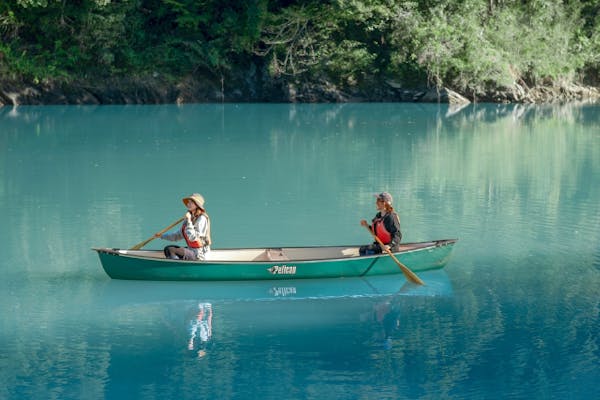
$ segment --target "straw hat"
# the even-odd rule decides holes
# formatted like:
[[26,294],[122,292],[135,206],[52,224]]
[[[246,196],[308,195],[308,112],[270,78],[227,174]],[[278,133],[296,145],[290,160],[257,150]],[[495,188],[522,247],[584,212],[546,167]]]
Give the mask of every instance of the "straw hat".
[[182,200],[185,205],[188,200],[192,200],[200,209],[204,210],[204,205],[205,201],[202,195],[197,193],[195,193],[191,195],[183,198]]

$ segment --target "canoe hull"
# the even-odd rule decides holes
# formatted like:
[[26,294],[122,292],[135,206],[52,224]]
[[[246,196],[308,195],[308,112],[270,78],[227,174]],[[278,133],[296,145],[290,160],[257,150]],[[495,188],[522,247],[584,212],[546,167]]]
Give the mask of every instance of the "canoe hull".
[[[228,261],[193,261],[171,260],[155,257],[156,251],[146,251],[155,256],[147,256],[145,251],[133,251],[114,249],[95,249],[98,253],[101,263],[106,273],[113,279],[173,281],[219,281],[242,280],[274,280],[330,278],[370,276],[402,273],[400,269],[389,255],[355,256],[327,259],[300,260]],[[447,263],[455,240],[440,240],[409,250],[396,253],[396,257],[415,272],[441,268]],[[314,247],[315,253],[327,247]],[[295,248],[288,248],[293,252]]]

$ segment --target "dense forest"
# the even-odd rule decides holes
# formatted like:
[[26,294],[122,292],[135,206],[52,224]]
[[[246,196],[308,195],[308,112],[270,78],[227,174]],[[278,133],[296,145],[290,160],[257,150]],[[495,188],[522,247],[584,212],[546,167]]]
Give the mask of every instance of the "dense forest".
[[403,90],[430,88],[448,88],[472,99],[512,100],[506,92],[537,87],[564,87],[572,84],[598,87],[600,66],[600,0],[247,0],[1,0],[0,8],[0,89],[30,86],[40,88],[91,88],[105,85],[113,88],[148,87],[203,89],[205,94],[188,98],[220,96],[225,100],[278,101],[284,99],[312,101],[360,98],[368,100],[388,99]]

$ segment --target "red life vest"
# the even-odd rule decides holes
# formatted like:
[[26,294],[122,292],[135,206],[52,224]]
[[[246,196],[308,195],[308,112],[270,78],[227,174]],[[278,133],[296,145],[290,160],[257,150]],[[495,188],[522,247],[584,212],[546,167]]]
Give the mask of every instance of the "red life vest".
[[378,218],[373,221],[373,224],[375,235],[386,245],[392,242],[392,236],[390,232],[386,229],[383,218]]
[[200,240],[191,241],[188,236],[186,230],[187,223],[186,221],[183,225],[182,223],[181,231],[184,238],[189,248],[201,248],[202,244]]

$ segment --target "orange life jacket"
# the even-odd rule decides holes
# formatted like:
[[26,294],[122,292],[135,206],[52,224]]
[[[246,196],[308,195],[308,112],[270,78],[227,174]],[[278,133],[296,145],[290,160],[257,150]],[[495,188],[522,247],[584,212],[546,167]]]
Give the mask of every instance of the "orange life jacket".
[[[186,230],[187,223],[186,221],[183,225],[182,223],[181,231],[184,238],[189,248],[201,248],[203,243],[199,240],[192,241],[188,236]],[[207,219],[207,235],[204,239],[205,246],[206,245],[210,245],[211,240],[210,239],[210,221],[207,213],[202,214],[205,215]],[[200,218],[201,216],[197,217]]]
[[389,244],[392,240],[392,236],[390,232],[386,229],[383,218],[378,218],[373,221],[373,223],[374,231],[377,237],[385,244]]

